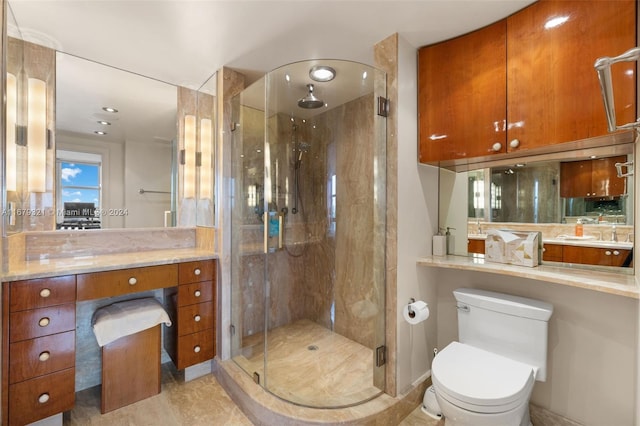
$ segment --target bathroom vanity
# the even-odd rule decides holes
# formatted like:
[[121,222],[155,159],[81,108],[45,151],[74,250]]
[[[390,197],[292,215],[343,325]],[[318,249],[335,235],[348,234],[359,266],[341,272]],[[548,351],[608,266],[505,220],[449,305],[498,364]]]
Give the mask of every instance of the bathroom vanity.
[[[217,274],[216,261],[210,251],[194,249],[160,250],[144,253],[96,256],[73,260],[64,258],[42,263],[37,261],[25,262],[23,269],[11,271],[3,277],[2,290],[2,374],[2,424],[19,425],[30,423],[72,409],[74,405],[76,361],[76,304],[83,301],[129,295],[133,298],[145,291],[162,289],[164,296],[164,306],[173,323],[171,327],[164,327],[164,346],[177,368],[182,369],[211,359],[215,356],[216,278]],[[136,260],[124,263],[127,256]]]

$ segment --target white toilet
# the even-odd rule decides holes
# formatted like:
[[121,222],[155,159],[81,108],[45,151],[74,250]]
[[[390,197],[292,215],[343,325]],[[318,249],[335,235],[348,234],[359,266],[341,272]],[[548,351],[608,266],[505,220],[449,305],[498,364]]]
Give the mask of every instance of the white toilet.
[[546,381],[546,369],[548,322],[553,310],[552,305],[536,300],[481,290],[464,288],[453,291],[457,302],[459,342],[453,342],[438,353],[432,364],[432,379],[437,401],[444,416],[446,426],[531,426],[529,415],[529,400],[535,381]]

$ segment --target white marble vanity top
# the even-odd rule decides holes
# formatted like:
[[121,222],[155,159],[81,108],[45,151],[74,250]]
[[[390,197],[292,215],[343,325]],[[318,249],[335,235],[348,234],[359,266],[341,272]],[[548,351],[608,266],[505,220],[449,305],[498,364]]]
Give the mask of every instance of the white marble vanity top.
[[2,274],[2,281],[12,281],[84,273],[140,267],[176,263],[217,258],[216,254],[209,250],[190,248],[155,250],[147,251],[89,256],[82,256],[24,261],[11,266],[9,270]]
[[424,266],[476,271],[508,275],[576,287],[627,297],[638,299],[640,294],[634,275],[590,269],[581,269],[547,265],[540,265],[536,267],[527,267],[488,262],[483,257],[469,256],[425,256],[417,260],[418,265]]

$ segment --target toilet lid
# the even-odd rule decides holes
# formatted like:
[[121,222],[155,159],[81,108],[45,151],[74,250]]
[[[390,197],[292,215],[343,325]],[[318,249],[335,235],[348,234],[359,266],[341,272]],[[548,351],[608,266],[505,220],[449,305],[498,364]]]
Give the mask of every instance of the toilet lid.
[[518,406],[528,399],[535,380],[534,370],[532,366],[522,363],[500,355],[457,342],[453,342],[435,356],[432,366],[432,378],[437,394],[459,407],[478,412],[493,413],[508,411]]

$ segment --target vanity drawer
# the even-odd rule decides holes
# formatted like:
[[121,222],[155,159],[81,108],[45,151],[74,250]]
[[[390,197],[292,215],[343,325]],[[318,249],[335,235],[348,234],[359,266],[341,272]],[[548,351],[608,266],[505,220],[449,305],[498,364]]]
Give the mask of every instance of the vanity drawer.
[[75,369],[71,368],[15,384],[9,386],[9,425],[24,425],[73,408],[75,400]]
[[176,286],[178,281],[178,269],[176,264],[165,265],[126,269],[77,275],[77,298],[79,301],[110,297],[169,287]]
[[74,367],[75,361],[75,331],[69,331],[63,333],[26,340],[10,344],[9,369],[9,383],[12,384],[61,370]]
[[178,346],[178,359],[176,367],[181,370],[185,368],[205,361],[214,358],[214,336],[213,329],[209,329],[204,331],[179,337]]
[[212,328],[214,323],[213,308],[213,302],[206,302],[198,304],[185,306],[178,308],[178,336],[182,336],[193,333]]
[[213,300],[213,288],[212,281],[207,281],[196,283],[178,286],[178,302],[179,306],[185,306]]
[[215,260],[205,260],[203,261],[198,261],[179,263],[179,285],[204,281],[211,281],[215,275]]
[[75,330],[75,303],[62,305],[12,313],[10,315],[10,324],[9,339],[10,343],[63,332]]
[[15,312],[24,310],[57,305],[74,302],[76,295],[76,279],[75,275],[18,281],[10,283],[10,312]]

